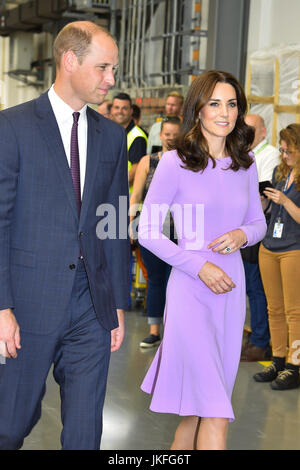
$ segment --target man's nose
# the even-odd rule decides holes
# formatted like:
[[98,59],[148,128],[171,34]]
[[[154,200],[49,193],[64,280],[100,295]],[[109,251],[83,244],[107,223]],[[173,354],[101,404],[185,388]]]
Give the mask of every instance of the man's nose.
[[114,86],[115,82],[115,79],[113,71],[107,71],[106,73],[105,80],[107,84],[111,87]]

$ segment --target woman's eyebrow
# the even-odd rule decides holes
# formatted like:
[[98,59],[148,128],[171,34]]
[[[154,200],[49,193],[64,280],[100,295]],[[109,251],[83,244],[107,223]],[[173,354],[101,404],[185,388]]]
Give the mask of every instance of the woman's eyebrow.
[[[223,100],[216,98],[210,98],[209,101],[218,101],[218,102]],[[228,102],[235,101],[237,101],[237,98],[232,98],[228,100]]]

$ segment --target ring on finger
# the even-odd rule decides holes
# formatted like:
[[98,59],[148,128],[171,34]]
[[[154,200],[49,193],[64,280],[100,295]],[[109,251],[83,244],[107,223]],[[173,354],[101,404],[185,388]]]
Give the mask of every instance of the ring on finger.
[[224,251],[227,253],[230,253],[231,252],[231,248],[229,246],[227,247],[226,247]]

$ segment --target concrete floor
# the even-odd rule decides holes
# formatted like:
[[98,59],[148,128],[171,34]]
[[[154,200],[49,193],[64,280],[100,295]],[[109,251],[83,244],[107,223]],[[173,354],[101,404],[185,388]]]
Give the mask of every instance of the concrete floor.
[[[148,410],[150,397],[139,389],[141,383],[156,350],[142,350],[138,347],[140,340],[147,335],[147,320],[137,311],[127,312],[127,335],[121,350],[112,354],[104,413],[104,428],[102,442],[102,450],[165,450],[170,448],[174,432],[180,418],[175,415],[157,414]],[[228,450],[281,450],[300,449],[300,389],[281,392],[271,390],[269,384],[260,384],[255,382],[251,376],[264,366],[257,363],[241,363],[233,396],[233,403],[236,419],[229,427]],[[60,449],[59,437],[61,430],[59,397],[58,388],[50,373],[48,378],[47,391],[43,404],[43,416],[23,445],[23,450],[53,450]]]

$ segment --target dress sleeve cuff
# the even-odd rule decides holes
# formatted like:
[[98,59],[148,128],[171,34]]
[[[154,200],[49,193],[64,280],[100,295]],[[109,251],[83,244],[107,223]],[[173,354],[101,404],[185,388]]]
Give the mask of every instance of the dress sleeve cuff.
[[247,238],[246,242],[241,246],[241,249],[246,248],[248,246],[249,242],[249,234],[246,226],[240,226],[242,227],[238,227],[238,229],[242,230],[245,234]]

